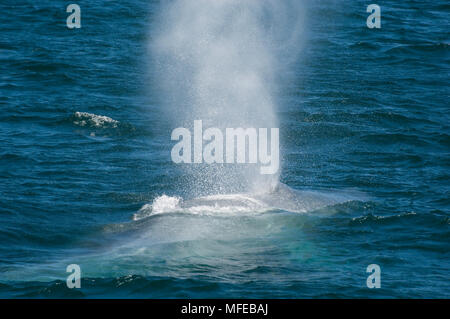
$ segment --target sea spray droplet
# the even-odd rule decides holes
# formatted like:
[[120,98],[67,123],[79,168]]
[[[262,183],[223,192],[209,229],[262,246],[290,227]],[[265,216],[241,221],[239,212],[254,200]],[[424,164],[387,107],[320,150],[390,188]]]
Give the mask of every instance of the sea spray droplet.
[[[154,59],[152,74],[161,87],[161,101],[173,127],[187,127],[185,123],[192,123],[196,120],[203,120],[205,126],[217,128],[223,131],[227,128],[278,128],[277,109],[275,93],[277,86],[284,85],[275,79],[277,74],[282,74],[299,51],[301,6],[298,1],[253,0],[243,1],[178,0],[169,2],[162,6],[161,14],[155,23],[157,31],[152,36],[151,47]],[[195,196],[247,192],[255,188],[270,188],[279,175],[261,176],[259,165],[228,164],[224,165],[210,165],[194,160],[195,165],[186,165],[187,183],[184,187]]]

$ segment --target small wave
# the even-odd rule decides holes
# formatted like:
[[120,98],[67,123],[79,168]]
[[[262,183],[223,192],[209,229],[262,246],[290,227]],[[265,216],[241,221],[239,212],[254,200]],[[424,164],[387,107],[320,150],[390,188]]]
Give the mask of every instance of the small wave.
[[386,51],[386,53],[391,54],[397,54],[420,53],[447,53],[448,49],[450,48],[450,44],[448,43],[441,42],[437,42],[435,43],[420,44],[410,45],[399,45],[395,47],[391,48]]
[[367,215],[355,217],[351,219],[351,222],[355,224],[377,223],[380,222],[389,222],[395,219],[402,218],[406,218],[417,215],[417,213],[415,212],[406,212],[408,213],[403,213],[401,214],[384,216],[378,215],[369,214]]
[[73,123],[76,125],[83,127],[106,128],[117,128],[119,121],[118,121],[106,116],[93,114],[92,113],[82,112],[75,112],[74,115],[74,119]]

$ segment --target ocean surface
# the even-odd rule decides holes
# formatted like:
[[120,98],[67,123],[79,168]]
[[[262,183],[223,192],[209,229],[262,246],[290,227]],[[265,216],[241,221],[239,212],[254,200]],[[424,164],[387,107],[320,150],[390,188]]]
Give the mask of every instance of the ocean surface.
[[[280,85],[276,88],[274,114],[280,127],[281,163],[279,182],[268,192],[228,192],[202,193],[197,186],[205,182],[170,160],[171,131],[176,127],[163,104],[172,94],[162,94],[151,47],[162,3],[148,0],[112,1],[77,1],[81,8],[81,29],[67,29],[66,1],[0,1],[0,239],[0,298],[450,298],[450,106],[449,1],[381,1],[381,29],[369,29],[366,25],[368,1],[304,1],[301,6],[301,39],[298,53],[283,72],[273,72]],[[77,263],[81,268],[81,289],[68,289],[66,266]],[[366,267],[372,263],[381,267],[381,288],[368,289]]]

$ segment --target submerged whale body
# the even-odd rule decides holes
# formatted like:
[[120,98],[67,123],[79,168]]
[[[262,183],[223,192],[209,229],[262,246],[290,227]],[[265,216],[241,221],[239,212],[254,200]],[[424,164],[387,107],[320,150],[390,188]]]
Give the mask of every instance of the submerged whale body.
[[184,200],[178,197],[172,197],[165,195],[156,198],[152,204],[144,205],[132,219],[138,220],[155,214],[170,213],[183,213],[212,215],[219,214],[227,214],[260,213],[280,210],[295,213],[305,213],[320,209],[329,206],[353,200],[354,198],[348,194],[325,192],[296,190],[282,183],[277,183],[277,185],[267,192],[256,193],[223,194],[204,196],[192,199]]

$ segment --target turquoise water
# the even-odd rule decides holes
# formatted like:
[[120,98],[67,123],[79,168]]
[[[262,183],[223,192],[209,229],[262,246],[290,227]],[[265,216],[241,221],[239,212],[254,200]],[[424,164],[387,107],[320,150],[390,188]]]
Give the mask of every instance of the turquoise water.
[[[276,86],[274,116],[279,124],[282,161],[279,184],[269,192],[206,193],[209,183],[170,161],[170,133],[177,123],[171,119],[163,102],[173,95],[161,92],[155,57],[149,49],[159,25],[160,1],[133,0],[126,2],[79,1],[82,12],[82,29],[68,30],[66,24],[65,1],[3,1],[1,5],[0,34],[0,293],[0,297],[73,298],[217,298],[448,298],[450,291],[449,143],[449,5],[444,1],[386,1],[382,2],[382,29],[367,29],[366,1],[305,1],[301,6],[301,42],[295,45],[299,50],[285,71],[274,74]],[[66,265],[79,264],[82,270],[81,290],[66,288]],[[381,289],[367,289],[366,266],[377,263],[381,268]],[[225,176],[223,181],[238,183]]]

